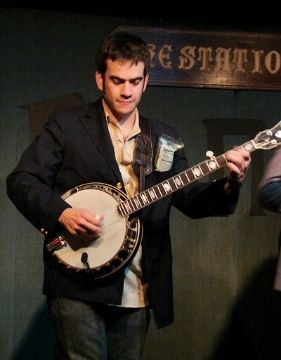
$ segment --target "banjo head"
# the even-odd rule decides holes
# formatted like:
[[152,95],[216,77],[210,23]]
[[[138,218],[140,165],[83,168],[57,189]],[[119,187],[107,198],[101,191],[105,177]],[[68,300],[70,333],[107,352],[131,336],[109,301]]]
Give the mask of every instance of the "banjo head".
[[138,247],[141,234],[141,225],[138,218],[128,219],[128,217],[121,216],[117,210],[118,204],[128,199],[127,195],[113,186],[101,183],[87,183],[74,188],[62,195],[62,198],[74,208],[86,208],[95,214],[103,216],[102,235],[98,238],[89,238],[74,236],[65,231],[47,245],[48,250],[57,258],[58,262],[68,269],[77,272],[85,272],[90,274],[95,278],[103,278],[114,273],[126,265],[135,253]]

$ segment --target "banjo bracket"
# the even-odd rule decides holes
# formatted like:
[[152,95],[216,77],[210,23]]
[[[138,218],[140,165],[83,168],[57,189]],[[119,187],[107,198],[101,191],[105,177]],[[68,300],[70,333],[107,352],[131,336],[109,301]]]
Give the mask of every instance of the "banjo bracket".
[[62,248],[67,246],[67,243],[63,237],[64,236],[59,236],[51,241],[51,242],[47,244],[47,250],[51,252],[56,251],[62,249]]

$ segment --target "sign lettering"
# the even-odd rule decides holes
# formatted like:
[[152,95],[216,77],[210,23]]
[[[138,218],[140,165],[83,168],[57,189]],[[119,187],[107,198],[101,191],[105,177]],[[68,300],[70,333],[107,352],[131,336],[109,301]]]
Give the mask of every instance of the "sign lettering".
[[226,32],[202,32],[141,27],[125,28],[146,40],[149,48],[151,60],[150,85],[159,86],[159,85],[172,86],[228,88],[264,90],[281,90],[281,43],[280,36],[272,34],[236,33]]

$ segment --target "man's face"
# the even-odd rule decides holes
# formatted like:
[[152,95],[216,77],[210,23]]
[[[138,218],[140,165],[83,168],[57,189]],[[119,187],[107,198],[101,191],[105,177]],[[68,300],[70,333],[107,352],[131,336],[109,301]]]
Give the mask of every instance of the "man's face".
[[134,64],[126,60],[116,60],[118,61],[107,60],[107,69],[104,76],[98,72],[96,72],[96,81],[98,89],[103,92],[104,100],[117,120],[121,120],[129,116],[130,116],[140,102],[142,95],[146,88],[148,79],[148,75],[144,76],[144,63],[140,62],[138,64]]

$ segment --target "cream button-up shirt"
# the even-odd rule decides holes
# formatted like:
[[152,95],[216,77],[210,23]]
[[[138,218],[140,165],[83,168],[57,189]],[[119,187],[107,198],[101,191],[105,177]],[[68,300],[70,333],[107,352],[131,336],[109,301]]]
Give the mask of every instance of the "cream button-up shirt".
[[[133,170],[132,164],[134,159],[135,142],[136,136],[140,133],[139,120],[139,115],[137,109],[136,110],[134,125],[128,137],[125,139],[120,128],[119,128],[118,123],[111,114],[105,102],[103,100],[103,105],[107,121],[107,123],[113,146],[114,146],[115,157],[119,166],[124,185],[128,196],[131,197],[137,193],[138,189],[138,179]],[[143,307],[148,304],[147,297],[147,284],[142,284],[142,275],[141,264],[142,248],[140,243],[140,245],[137,252],[130,264],[126,267],[124,284],[121,307]]]

